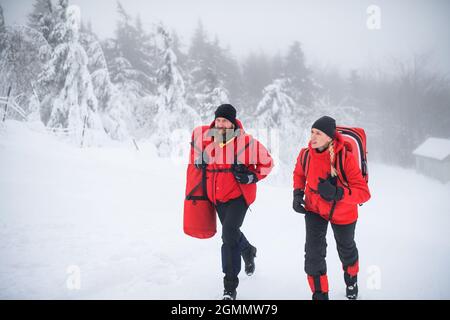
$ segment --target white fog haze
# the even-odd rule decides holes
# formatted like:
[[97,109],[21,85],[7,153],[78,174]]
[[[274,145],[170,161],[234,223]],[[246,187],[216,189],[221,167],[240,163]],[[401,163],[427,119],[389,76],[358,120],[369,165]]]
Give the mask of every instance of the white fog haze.
[[[220,299],[222,291],[222,275],[220,267],[220,226],[213,240],[198,240],[183,234],[183,218],[189,156],[192,130],[213,123],[218,106],[229,103],[236,108],[241,132],[249,133],[266,147],[274,159],[274,170],[258,184],[258,195],[242,227],[258,246],[257,269],[251,279],[241,274],[238,299],[311,299],[303,267],[305,233],[304,218],[292,210],[293,172],[301,148],[308,147],[313,122],[325,115],[335,118],[337,125],[365,130],[371,199],[360,208],[356,238],[360,251],[360,299],[450,299],[450,240],[446,235],[450,226],[450,89],[450,1],[444,0],[243,0],[118,0],[0,0],[0,299]],[[345,299],[341,267],[330,230],[328,259],[331,299]],[[74,291],[66,285],[68,270],[82,270],[81,286]],[[279,266],[289,251],[289,266]],[[373,269],[380,280],[374,287]]]
[[[232,52],[240,58],[251,52],[265,51],[270,54],[284,52],[289,44],[296,40],[302,42],[309,62],[320,64],[333,64],[346,70],[365,66],[389,56],[404,58],[413,53],[429,52],[435,54],[436,66],[450,72],[450,40],[448,39],[450,3],[444,0],[437,0],[429,2],[421,0],[344,1],[268,0],[225,1],[209,0],[194,0],[190,1],[176,0],[159,1],[127,0],[124,5],[133,18],[139,15],[145,27],[150,27],[154,23],[161,20],[177,31],[186,46],[190,40],[198,21],[201,20],[210,36],[219,38],[222,45],[229,46]],[[95,32],[102,38],[113,36],[117,17],[116,2],[108,0],[75,0],[70,3],[80,6],[84,20],[91,22]],[[13,24],[25,22],[32,0],[13,1],[3,0],[4,11],[8,12],[7,23]],[[367,29],[367,8],[372,5],[380,6],[381,12],[381,29],[375,31]]]

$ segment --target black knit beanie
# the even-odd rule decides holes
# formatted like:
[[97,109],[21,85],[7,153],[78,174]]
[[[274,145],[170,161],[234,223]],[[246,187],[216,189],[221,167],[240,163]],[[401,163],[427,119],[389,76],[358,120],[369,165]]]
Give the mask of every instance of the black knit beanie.
[[216,109],[215,114],[215,119],[219,117],[225,118],[226,119],[233,123],[235,126],[236,128],[236,109],[230,104],[222,104]]
[[312,126],[312,128],[319,129],[331,138],[334,139],[336,130],[336,120],[328,116],[324,116],[316,120]]

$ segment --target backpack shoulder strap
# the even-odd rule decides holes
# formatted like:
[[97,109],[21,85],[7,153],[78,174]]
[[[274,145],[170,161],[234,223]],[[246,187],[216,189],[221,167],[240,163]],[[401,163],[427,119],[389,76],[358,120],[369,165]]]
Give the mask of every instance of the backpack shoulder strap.
[[234,163],[237,164],[238,164],[238,157],[247,149],[254,143],[254,139],[251,137],[250,136],[249,142],[247,142],[243,148],[235,153]]
[[301,161],[302,167],[305,177],[307,177],[307,173],[308,173],[310,159],[309,154],[309,148],[305,148],[302,154]]
[[[344,159],[346,158],[347,152],[345,146],[339,153],[338,161],[339,163],[339,170],[346,185],[347,184],[348,186],[348,181],[347,177],[345,173],[344,166]],[[345,157],[344,157],[343,153],[344,154],[345,152]]]
[[[348,189],[350,196],[352,192],[348,184],[348,179],[345,173],[344,166],[344,162],[346,158],[347,154],[347,149],[344,147],[339,153],[338,159],[339,165],[339,169],[340,175],[341,175],[343,180],[340,179],[339,175],[338,173],[338,178],[343,185],[344,187]],[[344,154],[345,152],[345,156]]]

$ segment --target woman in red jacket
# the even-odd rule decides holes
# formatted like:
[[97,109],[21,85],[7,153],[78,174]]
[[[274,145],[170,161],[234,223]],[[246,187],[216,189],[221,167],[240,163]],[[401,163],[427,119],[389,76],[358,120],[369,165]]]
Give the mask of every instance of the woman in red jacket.
[[[328,300],[328,284],[326,260],[326,235],[329,221],[333,230],[339,256],[343,267],[347,298],[356,299],[358,294],[357,275],[359,269],[358,252],[354,238],[356,222],[358,217],[358,205],[367,201],[370,197],[368,186],[362,175],[354,157],[350,154],[351,148],[346,146],[342,137],[336,130],[336,122],[332,117],[324,116],[319,119],[312,125],[310,142],[307,148],[303,148],[299,154],[293,175],[294,185],[294,194],[293,207],[296,212],[305,214],[306,237],[305,250],[305,270],[314,300]],[[345,148],[345,157],[343,166],[348,183],[344,184],[341,173],[336,169],[336,160],[339,154]]]

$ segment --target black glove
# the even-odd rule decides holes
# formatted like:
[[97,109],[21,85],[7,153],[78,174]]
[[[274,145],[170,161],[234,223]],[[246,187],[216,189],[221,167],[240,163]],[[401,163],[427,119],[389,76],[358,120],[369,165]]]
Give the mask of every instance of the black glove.
[[199,158],[198,156],[198,158],[194,160],[194,164],[197,169],[201,169],[206,168],[207,164],[203,159],[201,155]]
[[241,164],[235,165],[235,163],[232,167],[232,172],[238,183],[243,184],[248,184],[255,183],[259,180],[258,179],[255,173],[249,170],[245,165]]
[[325,200],[330,202],[333,201],[339,201],[342,199],[344,192],[343,188],[336,185],[337,184],[336,177],[330,177],[327,179],[323,179],[319,177],[318,191],[321,197]]
[[307,212],[303,205],[305,204],[304,200],[303,199],[304,195],[304,191],[300,189],[295,189],[293,192],[293,208],[296,212],[304,214],[307,213]]

